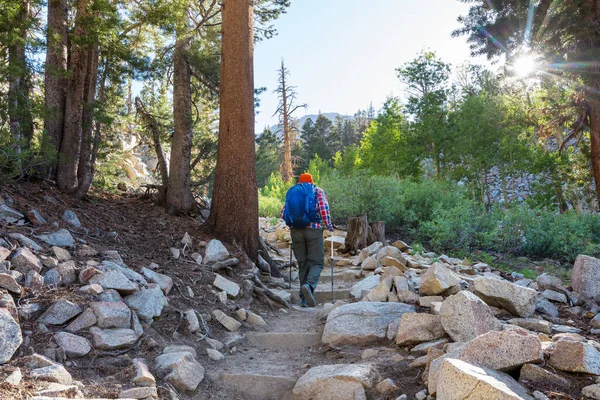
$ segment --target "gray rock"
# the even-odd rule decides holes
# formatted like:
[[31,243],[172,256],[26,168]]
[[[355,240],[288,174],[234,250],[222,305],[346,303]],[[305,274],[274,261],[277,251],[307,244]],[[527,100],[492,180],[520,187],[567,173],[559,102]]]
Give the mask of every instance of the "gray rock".
[[30,373],[31,378],[45,381],[59,383],[64,385],[68,385],[72,384],[73,380],[71,375],[63,366],[59,364],[54,363],[51,365],[34,369]]
[[334,365],[325,365],[314,367],[305,373],[296,383],[293,390],[294,397],[302,399],[330,399],[345,400],[366,399],[365,388],[372,388],[377,377],[377,373],[373,366],[366,364],[336,364]]
[[192,309],[188,310],[184,313],[184,326],[187,332],[192,333],[197,332],[200,328],[200,323],[195,311],[195,310]]
[[104,288],[105,290],[110,289],[116,290],[120,293],[124,294],[128,294],[132,293],[136,291],[138,287],[135,283],[131,281],[119,270],[110,270],[101,274],[93,276],[89,281],[90,284],[98,284]]
[[27,217],[30,222],[34,225],[42,225],[47,224],[46,220],[37,210],[33,209],[28,212],[27,213]]
[[558,318],[559,316],[559,312],[557,308],[551,303],[547,300],[542,298],[538,298],[536,302],[536,311],[537,311],[542,314],[553,318]]
[[380,281],[380,276],[373,275],[364,279],[352,286],[350,290],[350,294],[353,298],[358,299],[363,299],[361,298],[379,285]]
[[433,263],[421,278],[419,288],[419,292],[422,296],[439,295],[452,287],[457,285],[460,283],[460,279],[451,271],[447,267],[440,263]]
[[541,362],[543,358],[541,341],[537,336],[527,334],[525,330],[519,331],[491,331],[451,350],[447,353],[431,362],[428,378],[428,390],[433,395],[439,387],[438,383],[440,370],[443,361],[447,358],[454,358],[483,367],[506,372],[514,370],[525,364]]
[[21,292],[21,285],[19,285],[13,276],[9,274],[4,273],[0,273],[0,288],[6,289],[7,290],[13,293],[20,294]]
[[547,290],[551,290],[563,293],[565,289],[560,278],[544,273],[536,278],[536,282],[540,291]]
[[12,386],[18,386],[21,382],[23,375],[21,369],[17,367],[15,371],[12,372],[9,376],[4,379],[4,382]]
[[65,249],[64,249],[60,247],[54,246],[50,249],[58,261],[62,262],[69,261],[71,260],[71,256],[69,252]]
[[596,400],[600,400],[600,384],[594,384],[584,387],[582,390],[581,394],[587,398],[588,398]]
[[160,317],[163,308],[166,304],[166,299],[160,287],[155,284],[151,284],[147,289],[143,289],[124,298],[124,302],[133,310],[137,313],[138,317],[143,320],[151,320],[155,317]]
[[88,308],[68,325],[65,329],[70,332],[77,332],[81,330],[86,329],[96,324],[97,318],[94,312],[89,308]]
[[65,211],[62,216],[62,220],[71,225],[78,228],[81,227],[81,223],[76,213],[71,210],[65,210]]
[[119,399],[150,399],[157,398],[157,387],[140,387],[132,388],[124,390],[119,393]]
[[494,316],[488,305],[479,298],[470,292],[462,291],[454,295],[449,297],[442,303],[440,311],[442,325],[444,329],[454,341],[461,342],[465,342],[490,331],[496,330],[500,330],[500,323]]
[[529,318],[524,319],[512,319],[507,322],[510,324],[515,325],[523,328],[529,330],[537,332],[541,332],[549,335],[552,334],[552,324],[549,322],[541,319]]
[[101,329],[93,326],[90,330],[92,337],[92,341],[94,348],[101,350],[111,350],[124,348],[133,345],[139,337],[134,330],[128,329]]
[[149,281],[158,284],[161,289],[165,295],[168,295],[173,286],[172,278],[166,275],[158,273],[149,269],[144,267],[141,270],[142,275]]
[[212,314],[215,319],[222,325],[227,329],[232,332],[236,331],[241,327],[241,323],[240,323],[234,319],[228,316],[220,310],[213,310]]
[[474,282],[475,294],[481,298],[489,305],[499,307],[521,317],[526,318],[530,317],[535,312],[537,296],[537,292],[532,289],[518,286],[506,281],[480,277],[477,277]]
[[574,291],[578,293],[583,297],[593,299],[600,294],[600,259],[595,258],[584,255],[579,255],[576,259],[571,274],[571,281]]
[[513,378],[506,374],[489,369],[480,367],[460,360],[448,358],[443,361],[441,369],[437,391],[437,398],[441,400],[450,399],[471,399],[534,400],[528,394],[526,389],[516,382]]
[[38,318],[37,322],[47,325],[61,325],[80,314],[83,311],[81,307],[69,301],[63,299],[59,299],[51,306]]
[[20,318],[26,321],[28,321],[32,319],[37,315],[42,312],[42,307],[37,303],[27,303],[29,304],[24,304],[19,306],[18,310],[18,314]]
[[374,270],[378,268],[379,264],[375,257],[372,256],[368,256],[361,264],[361,268],[365,271],[370,271]]
[[547,289],[540,295],[544,298],[551,301],[562,303],[567,303],[567,298],[565,294],[561,293],[548,289]]
[[144,277],[144,276],[131,269],[127,267],[122,264],[106,260],[100,264],[98,268],[104,272],[113,270],[117,270],[121,272],[128,279],[133,282],[145,286],[149,284]]
[[24,285],[29,288],[32,292],[36,292],[42,289],[44,284],[44,278],[38,273],[34,271],[29,271],[26,276],[25,279]]
[[67,356],[76,358],[85,356],[91,351],[91,347],[89,342],[86,338],[79,336],[66,332],[59,332],[54,335],[54,339],[60,348],[62,348]]
[[135,372],[135,376],[132,380],[132,384],[133,383],[138,386],[155,386],[156,382],[155,378],[150,372],[145,360],[140,358],[133,359],[133,364]]
[[122,297],[120,296],[119,292],[113,289],[109,289],[107,290],[106,290],[98,296],[98,300],[105,302],[120,302],[122,301]]
[[101,328],[129,328],[131,319],[131,311],[127,305],[122,302],[95,302],[90,303],[90,307],[96,316],[97,320],[97,326]]
[[423,313],[404,313],[401,318],[398,331],[395,340],[396,344],[401,346],[417,344],[443,338],[446,334],[441,322],[441,316],[437,316]]
[[360,301],[371,302],[384,302],[388,300],[393,283],[393,276],[389,276],[382,279],[378,285],[364,296]]
[[74,261],[66,261],[59,264],[56,269],[59,274],[61,279],[61,283],[64,285],[69,285],[75,283],[77,279],[76,268]]
[[400,319],[404,313],[411,312],[415,312],[414,307],[403,303],[361,302],[343,305],[333,310],[328,316],[322,339],[323,343],[329,343],[334,345],[351,344],[365,344],[385,339],[388,327],[392,323]]
[[536,364],[526,364],[520,369],[519,381],[525,383],[542,384],[546,385],[549,384],[554,386],[563,387],[567,388],[571,386],[570,381],[567,379],[544,369]]
[[31,270],[38,272],[38,273],[42,270],[43,266],[41,262],[38,257],[34,255],[28,247],[22,247],[16,251],[11,259],[11,264],[14,269],[25,274]]
[[213,349],[206,349],[207,355],[214,361],[221,361],[225,359],[225,357],[222,353],[217,350]]
[[61,282],[61,278],[60,274],[56,268],[52,268],[45,272],[44,275],[43,280],[45,285],[52,286],[58,286]]
[[0,263],[2,263],[6,260],[7,260],[11,253],[11,251],[7,248],[0,246]]
[[206,247],[205,252],[204,261],[203,259],[204,264],[212,264],[216,262],[226,260],[229,256],[229,252],[221,242],[216,239],[212,239],[214,240],[209,241]]
[[173,353],[163,354],[155,358],[155,368],[158,375],[173,385],[176,389],[184,391],[191,391],[195,390],[204,378],[205,371],[201,364],[199,364],[191,353],[187,352]]
[[26,247],[34,251],[42,251],[43,249],[41,246],[31,239],[19,233],[12,233],[8,236],[18,241],[21,246]]
[[582,331],[581,329],[571,326],[565,325],[561,325],[553,324],[552,327],[552,331],[558,333],[581,333]]
[[52,246],[67,247],[72,247],[76,244],[70,232],[66,229],[62,229],[55,232],[46,234],[38,235],[36,237],[47,244]]
[[22,343],[23,340],[19,323],[15,319],[8,310],[4,308],[0,308],[0,365],[4,364],[10,361],[16,351]]
[[0,221],[4,222],[5,223],[15,223],[24,218],[25,216],[19,212],[9,207],[8,205],[4,204],[0,204]]
[[212,285],[221,290],[226,292],[230,297],[235,297],[240,293],[240,288],[238,284],[229,280],[225,278],[219,274],[215,274],[215,279]]
[[596,375],[600,375],[600,352],[589,343],[585,343],[566,340],[560,340],[556,343],[556,347],[550,358],[549,363],[552,367],[562,371],[582,373],[586,373]]

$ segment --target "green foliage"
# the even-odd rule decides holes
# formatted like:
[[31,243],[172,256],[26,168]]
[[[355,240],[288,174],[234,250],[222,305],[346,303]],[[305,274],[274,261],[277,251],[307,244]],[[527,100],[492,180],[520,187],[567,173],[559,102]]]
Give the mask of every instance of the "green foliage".
[[294,185],[294,182],[284,182],[280,174],[277,172],[270,175],[265,186],[259,190],[259,195],[266,197],[274,198],[284,202],[288,189]]
[[263,217],[280,218],[280,212],[283,206],[284,201],[280,199],[275,197],[265,196],[259,193],[258,199],[259,203],[259,216]]
[[257,182],[259,187],[266,185],[269,178],[273,172],[279,170],[280,148],[280,141],[274,132],[267,128],[256,138],[256,158]]

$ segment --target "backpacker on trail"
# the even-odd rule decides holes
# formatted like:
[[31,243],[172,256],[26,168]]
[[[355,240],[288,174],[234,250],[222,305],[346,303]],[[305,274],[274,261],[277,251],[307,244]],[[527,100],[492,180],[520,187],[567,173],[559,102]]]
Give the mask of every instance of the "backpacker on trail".
[[282,217],[291,230],[292,246],[294,254],[298,262],[300,283],[300,298],[304,307],[309,306],[314,307],[316,303],[313,295],[319,281],[324,264],[324,251],[323,228],[333,231],[328,202],[322,189],[316,186],[310,174],[301,174],[298,184],[289,189],[286,196],[286,202],[281,212]]

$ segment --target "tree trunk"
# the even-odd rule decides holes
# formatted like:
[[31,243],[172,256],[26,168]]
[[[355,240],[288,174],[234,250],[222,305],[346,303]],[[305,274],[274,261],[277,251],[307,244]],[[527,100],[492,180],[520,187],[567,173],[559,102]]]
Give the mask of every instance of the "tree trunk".
[[82,134],[81,149],[78,170],[78,186],[76,194],[76,198],[85,198],[93,181],[93,168],[92,163],[94,148],[93,119],[94,106],[96,94],[96,89],[98,70],[98,64],[99,52],[97,44],[88,50],[88,58],[90,65],[86,78],[84,91],[85,99],[84,108],[82,116]]
[[288,182],[292,180],[293,176],[291,157],[291,137],[289,116],[286,79],[286,71],[282,60],[280,81],[282,101],[281,117],[283,121],[283,162],[281,168],[281,174],[284,182]]
[[600,103],[591,105],[590,110],[590,142],[591,154],[590,154],[596,192],[596,199],[600,208]]
[[369,228],[367,216],[366,215],[362,215],[357,217],[352,217],[348,219],[348,228],[344,246],[346,252],[354,254],[367,246],[368,236],[368,228]]
[[367,243],[369,245],[376,242],[380,242],[384,244],[386,243],[385,230],[385,221],[378,221],[369,224],[370,230],[369,228],[369,233]]
[[[63,131],[66,96],[67,52],[67,39],[68,0],[48,0],[48,15],[47,48],[45,70],[45,104],[46,114],[44,120],[44,126],[46,133],[45,140],[54,152],[59,153],[62,139]],[[56,167],[53,166],[50,175],[54,175]]]
[[149,130],[152,137],[154,149],[158,160],[158,167],[161,177],[161,181],[164,189],[166,189],[169,181],[167,164],[162,146],[158,121],[156,120],[154,116],[147,112],[144,104],[140,98],[136,96],[135,101],[137,111],[141,118],[143,123],[147,128]]
[[67,85],[67,91],[63,137],[60,148],[58,167],[57,182],[59,189],[69,192],[76,190],[78,185],[78,178],[77,171],[79,162],[82,136],[82,121],[85,83],[88,69],[88,47],[83,43],[87,34],[87,28],[88,6],[91,0],[81,0],[78,4],[69,67],[70,78]]
[[8,48],[9,80],[8,97],[9,101],[8,108],[11,135],[17,146],[18,152],[29,147],[33,134],[33,122],[29,100],[29,77],[30,73],[27,64],[25,49],[27,38],[27,22],[29,11],[29,1],[25,0],[20,3],[19,11],[17,17],[18,21],[18,36]]
[[219,134],[216,170],[210,216],[206,225],[217,236],[229,241],[237,242],[253,261],[257,259],[259,246],[258,217],[258,189],[256,180],[254,120],[253,36],[253,2],[249,0],[224,0],[222,11],[222,44]]
[[191,171],[190,167],[192,142],[191,87],[191,70],[186,58],[188,42],[182,33],[178,32],[173,62],[174,66],[173,73],[173,101],[174,131],[170,161],[169,174],[169,181],[166,198],[166,209],[169,214],[176,214],[185,213],[193,210],[195,202],[191,190]]

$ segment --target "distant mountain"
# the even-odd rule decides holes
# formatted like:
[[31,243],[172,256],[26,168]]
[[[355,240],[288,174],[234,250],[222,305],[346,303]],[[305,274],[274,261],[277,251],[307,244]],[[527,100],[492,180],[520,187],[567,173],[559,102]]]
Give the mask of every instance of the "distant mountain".
[[[333,122],[337,116],[339,116],[345,119],[349,119],[353,118],[352,116],[344,115],[338,113],[332,112],[328,113],[320,113],[324,116]],[[300,129],[308,118],[313,119],[313,122],[317,120],[318,114],[308,114],[310,115],[305,115],[299,118],[299,119],[298,125]],[[277,125],[274,125],[269,128],[274,132],[277,131],[278,127]]]

